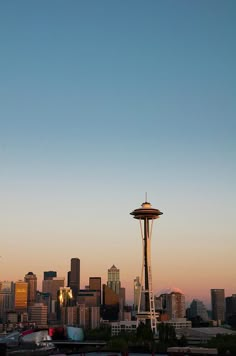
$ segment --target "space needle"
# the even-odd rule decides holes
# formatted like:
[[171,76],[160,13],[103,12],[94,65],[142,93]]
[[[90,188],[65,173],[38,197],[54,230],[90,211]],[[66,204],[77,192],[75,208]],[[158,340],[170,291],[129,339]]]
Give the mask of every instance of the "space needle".
[[142,240],[143,244],[143,256],[141,276],[141,286],[138,307],[137,319],[138,323],[141,322],[145,322],[148,326],[149,324],[151,329],[155,334],[157,331],[157,325],[154,298],[152,284],[151,257],[151,239],[152,235],[153,221],[163,214],[157,209],[152,208],[152,206],[147,200],[147,193],[145,201],[140,208],[136,209],[130,213],[134,218],[139,220]]

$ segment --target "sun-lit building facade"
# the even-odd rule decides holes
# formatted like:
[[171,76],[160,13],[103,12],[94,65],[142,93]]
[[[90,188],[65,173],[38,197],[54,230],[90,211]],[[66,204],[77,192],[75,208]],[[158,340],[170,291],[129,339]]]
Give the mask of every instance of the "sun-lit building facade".
[[14,308],[18,313],[22,313],[27,312],[27,307],[28,289],[28,283],[21,280],[20,280],[16,282],[15,281],[14,290]]

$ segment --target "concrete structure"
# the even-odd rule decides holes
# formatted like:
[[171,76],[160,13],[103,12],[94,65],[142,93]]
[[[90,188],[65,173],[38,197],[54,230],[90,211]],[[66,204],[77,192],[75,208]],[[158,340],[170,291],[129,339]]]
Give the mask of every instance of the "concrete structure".
[[36,301],[37,282],[37,276],[32,272],[27,272],[29,273],[25,275],[24,280],[24,281],[28,283],[28,293],[27,302],[28,306],[29,306],[35,303]]
[[74,300],[76,300],[78,293],[80,290],[80,259],[78,258],[72,258],[71,261],[71,268],[69,276],[69,287],[72,289],[73,295]]
[[117,322],[112,322],[110,323],[111,327],[111,335],[113,336],[118,335],[122,332],[136,332],[137,325],[136,321],[119,321]]
[[143,260],[142,267],[141,284],[145,288],[142,290],[141,288],[141,294],[144,293],[144,297],[145,301],[144,310],[140,310],[141,302],[141,295],[140,297],[138,310],[137,317],[138,322],[140,321],[144,321],[149,324],[152,330],[156,333],[157,329],[155,307],[152,283],[151,258],[151,241],[152,233],[153,221],[163,214],[157,209],[152,208],[151,204],[146,200],[142,205],[142,207],[135,210],[130,214],[134,216],[134,218],[139,220],[140,224],[142,241],[143,243]]
[[20,280],[16,282],[14,286],[14,308],[16,312],[21,313],[27,312],[27,307],[28,289],[28,283],[21,280]]
[[42,303],[36,303],[30,306],[29,307],[29,321],[33,322],[34,323],[39,327],[47,327],[48,322],[47,318],[48,314],[48,310],[47,306]]
[[224,289],[211,289],[211,295],[212,313],[212,319],[218,322],[218,325],[220,325],[223,320],[224,322],[225,318],[225,294]]

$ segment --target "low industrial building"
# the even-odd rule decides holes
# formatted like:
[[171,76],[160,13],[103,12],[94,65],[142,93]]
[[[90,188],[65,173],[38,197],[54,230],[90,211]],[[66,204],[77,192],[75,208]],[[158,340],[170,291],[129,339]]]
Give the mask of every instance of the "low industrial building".
[[125,321],[112,322],[110,323],[111,327],[111,335],[113,336],[118,335],[122,332],[136,332],[137,324],[137,322],[135,321],[127,321],[127,320]]

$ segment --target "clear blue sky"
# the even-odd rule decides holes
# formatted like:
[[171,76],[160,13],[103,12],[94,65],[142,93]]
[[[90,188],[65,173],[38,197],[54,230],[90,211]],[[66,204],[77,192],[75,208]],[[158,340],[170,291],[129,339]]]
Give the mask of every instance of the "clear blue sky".
[[142,203],[146,190],[152,205],[164,212],[154,230],[152,257],[154,285],[155,291],[173,286],[181,288],[189,298],[193,295],[207,298],[210,288],[225,288],[227,293],[236,292],[235,281],[236,146],[236,22],[236,0],[214,1],[165,0],[79,1],[14,1],[0,2],[0,224],[1,246],[0,279],[19,279],[32,269],[38,276],[48,269],[56,269],[62,275],[66,275],[71,257],[81,257],[82,283],[86,284],[89,276],[99,274],[106,283],[106,271],[113,263],[120,268],[122,281],[132,295],[132,279],[141,272],[141,243],[137,223],[128,213]]

